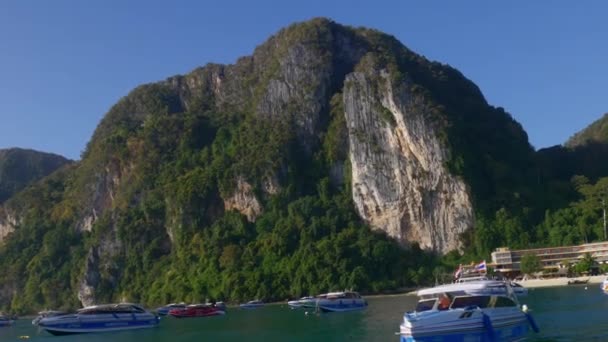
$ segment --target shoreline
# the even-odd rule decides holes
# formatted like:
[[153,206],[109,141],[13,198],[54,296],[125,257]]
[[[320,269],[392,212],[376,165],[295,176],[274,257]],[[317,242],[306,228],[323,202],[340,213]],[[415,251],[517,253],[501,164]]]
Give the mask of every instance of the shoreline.
[[564,286],[569,286],[568,281],[583,281],[587,280],[587,284],[577,284],[579,285],[594,284],[598,284],[602,283],[605,278],[606,280],[606,275],[599,275],[595,276],[583,276],[571,278],[563,277],[558,278],[540,279],[531,279],[522,281],[515,282],[527,288],[555,287]]
[[[530,279],[522,281],[513,281],[519,284],[526,288],[535,288],[552,287],[569,286],[568,282],[577,280],[582,281],[588,280],[586,284],[575,284],[578,285],[601,284],[607,277],[606,275],[598,275],[596,276],[585,276],[569,278],[565,277],[544,279]],[[404,296],[415,296],[420,289],[428,288],[433,286],[429,286],[427,287],[413,288],[405,289],[391,293],[362,294],[363,297],[368,298],[382,298]],[[38,316],[34,313],[19,316],[19,319],[32,319]],[[266,302],[265,305],[279,305],[283,304],[287,305],[287,301],[273,301],[271,302]],[[241,303],[226,303],[228,308],[238,308]]]
[[[570,286],[574,285],[578,286],[583,285],[590,285],[601,284],[608,277],[605,275],[599,275],[595,276],[583,276],[568,278],[569,277],[551,278],[545,279],[541,278],[537,279],[530,279],[523,281],[513,281],[513,282],[521,285],[526,288],[536,288],[553,287]],[[404,295],[416,295],[418,290],[431,287],[433,286],[429,286],[427,287],[422,287],[406,292],[398,294],[394,294],[395,296]],[[584,281],[587,280],[587,283],[583,284],[568,284],[569,281]],[[393,296],[391,295],[375,295],[371,296],[365,296],[368,297],[374,297]]]

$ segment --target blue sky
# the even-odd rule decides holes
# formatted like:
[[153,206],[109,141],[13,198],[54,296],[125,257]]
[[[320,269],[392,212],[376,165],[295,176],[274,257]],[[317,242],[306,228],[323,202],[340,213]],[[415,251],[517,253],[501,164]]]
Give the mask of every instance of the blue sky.
[[0,148],[17,146],[52,152],[78,159],[97,124],[112,105],[137,85],[184,73],[209,62],[232,63],[240,56],[250,54],[254,48],[279,29],[293,22],[323,15],[343,24],[372,27],[393,35],[411,49],[427,57],[453,66],[478,85],[491,104],[503,107],[525,127],[534,148],[541,148],[561,143],[608,111],[604,80],[608,75],[608,43],[608,27],[605,23],[608,6],[606,1],[500,1],[320,1],[316,0],[298,1],[136,1],[132,0],[82,1],[30,1],[4,0],[0,4]]

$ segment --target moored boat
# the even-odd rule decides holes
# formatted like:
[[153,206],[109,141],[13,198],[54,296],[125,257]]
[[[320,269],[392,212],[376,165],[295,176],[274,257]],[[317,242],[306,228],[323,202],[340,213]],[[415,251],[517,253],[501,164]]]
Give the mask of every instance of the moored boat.
[[568,280],[567,284],[570,285],[580,285],[587,284],[589,281],[589,279],[582,280],[578,279],[574,279],[572,280]]
[[91,306],[78,310],[76,313],[43,318],[39,321],[38,325],[53,335],[59,335],[129,330],[148,328],[152,328],[158,326],[160,318],[144,309],[139,305],[127,303],[122,303],[118,304],[110,304]]
[[[509,283],[516,295],[520,297],[528,295],[528,289],[517,283],[508,280],[496,279],[489,279],[486,275],[474,274],[465,274],[456,280],[456,283],[476,283],[487,282],[491,285],[496,285],[496,282],[509,282]],[[495,294],[495,291],[505,291],[506,287],[501,284],[498,286],[491,286],[479,289],[479,291],[488,291],[485,294],[491,294]],[[477,294],[483,294],[485,293],[480,293]]]
[[415,310],[404,314],[403,321],[400,327],[400,342],[427,341],[516,341],[524,339],[530,328],[538,332],[536,324],[526,308],[521,308],[509,284],[502,282],[506,289],[502,292],[496,292],[484,291],[486,287],[491,286],[488,282],[474,282],[449,284],[421,290],[417,293],[420,299]]
[[238,305],[243,309],[253,309],[262,307],[266,304],[263,301],[259,300],[253,300],[243,304]]
[[160,307],[155,310],[158,315],[162,316],[166,316],[169,312],[170,311],[174,309],[182,309],[186,307],[187,306],[186,304],[182,302],[183,303],[174,303],[168,304],[162,307]]
[[295,309],[303,307],[309,304],[314,304],[316,300],[316,298],[311,296],[306,296],[296,300],[291,300],[287,302],[288,306],[293,309]]
[[211,303],[210,305],[214,306],[221,310],[226,311],[227,307],[225,303],[223,301],[219,301],[217,302]]
[[313,308],[317,311],[326,312],[342,312],[362,310],[366,308],[368,304],[366,300],[361,297],[359,293],[352,291],[343,291],[339,292],[331,292],[317,296],[314,301],[307,301],[301,306],[308,308]]
[[608,277],[604,279],[600,286],[603,291],[608,293]]
[[205,317],[221,315],[225,315],[225,311],[221,308],[211,304],[194,304],[186,306],[185,308],[180,308],[174,309],[169,311],[168,315],[178,318],[184,318]]

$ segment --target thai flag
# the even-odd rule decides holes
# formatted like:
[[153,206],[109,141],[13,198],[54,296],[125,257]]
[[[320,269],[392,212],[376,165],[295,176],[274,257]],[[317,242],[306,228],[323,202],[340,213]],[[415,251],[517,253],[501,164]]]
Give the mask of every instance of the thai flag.
[[484,259],[483,261],[475,266],[475,270],[480,271],[487,271],[486,262]]
[[462,272],[462,266],[460,263],[459,267],[454,274],[454,278],[457,279],[459,278]]

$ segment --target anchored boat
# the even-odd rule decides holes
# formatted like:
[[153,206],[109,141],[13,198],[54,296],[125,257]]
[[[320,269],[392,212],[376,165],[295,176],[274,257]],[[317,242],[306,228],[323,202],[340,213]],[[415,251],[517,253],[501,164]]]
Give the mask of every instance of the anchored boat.
[[460,284],[469,283],[484,283],[488,286],[482,286],[475,290],[470,290],[476,292],[473,294],[487,295],[500,294],[507,295],[506,291],[507,291],[506,283],[508,282],[514,293],[519,297],[528,295],[528,289],[519,284],[505,280],[494,280],[490,279],[485,276],[479,276],[475,277],[470,277],[460,278],[455,282]]
[[428,341],[517,341],[525,338],[530,328],[538,332],[537,325],[525,306],[521,307],[509,283],[499,282],[506,288],[501,291],[488,290],[488,287],[499,286],[488,281],[480,282],[448,284],[418,291],[419,301],[415,311],[405,313],[399,332],[401,342]]
[[604,279],[600,286],[603,291],[608,293],[608,277]]
[[316,298],[311,296],[307,296],[305,297],[301,297],[300,299],[288,301],[287,303],[289,307],[293,309],[297,309],[309,305],[314,305]]
[[38,323],[38,325],[53,335],[59,335],[113,331],[131,330],[135,329],[152,328],[158,326],[160,318],[145,310],[139,305],[127,303],[111,304],[92,306],[78,310],[77,313],[43,318]]
[[[492,279],[488,278],[485,272],[468,271],[458,272],[456,273],[460,273],[455,283],[469,283],[490,282],[488,288],[483,288],[479,291],[489,291],[485,294],[495,294],[496,291],[505,291],[507,287],[503,286],[492,286],[498,282],[509,282],[509,284],[517,296],[519,297],[528,295],[528,289],[517,283],[508,280],[498,279]],[[478,293],[483,294],[485,293]]]
[[225,310],[221,307],[216,306],[211,304],[194,304],[186,306],[185,308],[180,308],[174,309],[169,311],[169,315],[178,318],[205,317],[223,315],[225,314]]
[[340,292],[335,292],[319,295],[313,300],[309,300],[303,301],[301,306],[307,308],[311,308],[321,312],[341,312],[361,310],[366,308],[368,304],[366,300],[361,297],[359,293],[352,291],[344,291]]
[[263,301],[259,300],[253,300],[243,304],[238,305],[243,309],[253,309],[262,307],[265,305]]

